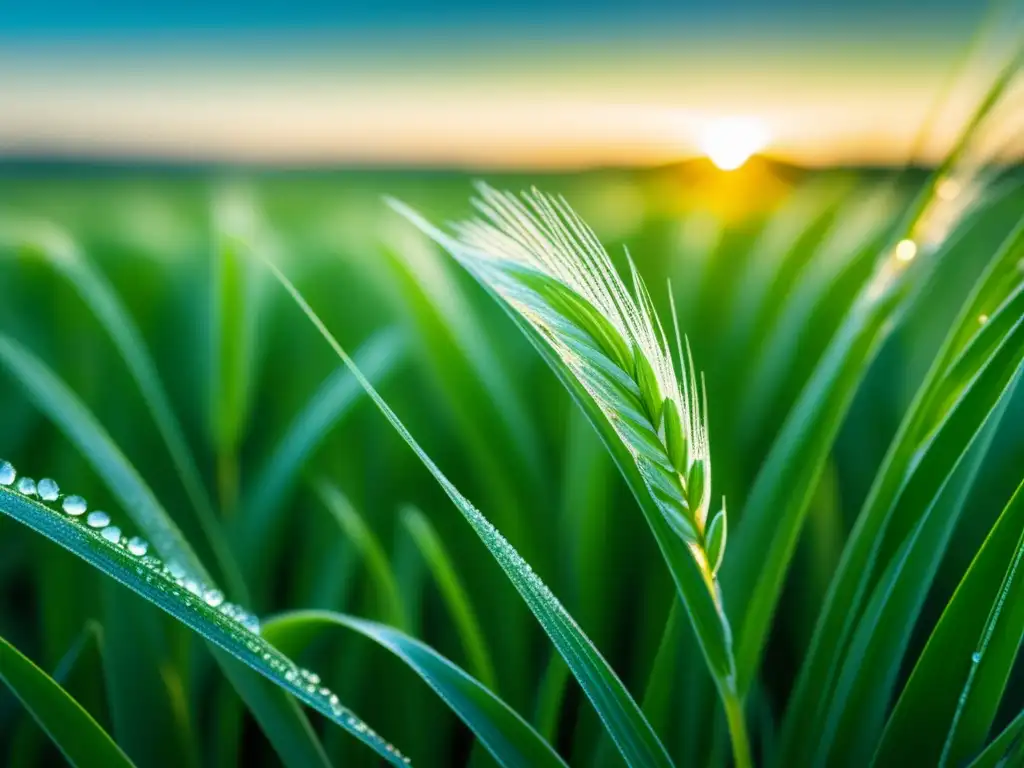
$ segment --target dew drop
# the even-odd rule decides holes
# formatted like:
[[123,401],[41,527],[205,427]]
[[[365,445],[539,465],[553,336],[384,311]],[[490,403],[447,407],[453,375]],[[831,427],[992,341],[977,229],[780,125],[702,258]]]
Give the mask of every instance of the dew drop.
[[59,486],[55,481],[49,478],[42,478],[37,485],[37,490],[39,495],[42,500],[51,502],[57,500],[59,496]]
[[120,544],[121,532],[120,527],[114,526],[108,526],[101,531],[102,537],[108,541],[115,544]]
[[246,613],[241,619],[241,623],[244,628],[252,633],[257,634],[260,632],[260,624],[259,619],[255,615]]
[[110,516],[105,512],[97,510],[90,513],[89,514],[86,519],[87,525],[92,528],[104,528],[110,524]]
[[0,461],[0,485],[5,486],[9,486],[13,484],[16,478],[16,471],[13,465],[7,461]]
[[19,479],[18,480],[15,487],[18,492],[26,496],[35,496],[37,491],[35,481],[31,478],[26,476]]
[[167,564],[167,568],[170,575],[174,580],[179,580],[184,579],[186,573],[184,568],[178,563],[173,561]]
[[980,663],[982,657],[981,653],[976,651],[972,655],[972,663],[976,664]]
[[143,539],[137,536],[130,538],[127,544],[127,548],[130,554],[137,557],[141,557],[147,554],[148,550],[148,543]]
[[62,505],[65,513],[72,516],[79,516],[85,513],[87,509],[87,504],[84,498],[76,495],[72,495],[65,498]]
[[203,597],[204,602],[211,607],[216,608],[223,604],[224,600],[224,596],[223,593],[216,589],[211,589],[204,592]]

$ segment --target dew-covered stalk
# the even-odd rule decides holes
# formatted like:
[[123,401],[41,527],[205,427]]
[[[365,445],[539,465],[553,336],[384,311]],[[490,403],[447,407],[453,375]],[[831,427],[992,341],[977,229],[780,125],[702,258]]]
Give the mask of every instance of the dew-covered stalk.
[[174,561],[164,561],[151,552],[151,546],[139,536],[128,536],[104,510],[90,510],[83,496],[62,493],[57,482],[47,477],[38,481],[19,475],[11,462],[0,459],[0,511],[59,544],[185,624],[200,635],[349,731],[395,766],[410,762],[345,706],[316,673],[299,666],[261,636],[258,616],[227,599],[220,589],[197,578],[189,569]]
[[593,232],[564,200],[534,191],[517,196],[482,186],[474,204],[481,217],[453,225],[451,235],[435,227],[399,202],[393,206],[452,254],[506,309],[580,404],[598,430],[642,508],[678,588],[725,706],[737,765],[751,764],[736,676],[731,634],[716,575],[725,553],[727,530],[725,504],[712,515],[712,471],[706,390],[694,367],[688,344],[684,347],[672,305],[676,358],[643,280],[629,258],[629,288]]

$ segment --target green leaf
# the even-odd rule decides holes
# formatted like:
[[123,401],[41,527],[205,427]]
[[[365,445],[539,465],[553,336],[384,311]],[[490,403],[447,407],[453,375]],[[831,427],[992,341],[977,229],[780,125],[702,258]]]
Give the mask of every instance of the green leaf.
[[[62,513],[6,487],[0,487],[0,510],[11,517],[73,553],[103,573],[163,610],[211,643],[272,682],[279,688],[270,699],[248,696],[252,689],[242,684],[237,687],[262,724],[266,722],[268,705],[277,713],[276,728],[301,745],[302,755],[318,754],[319,749],[308,730],[308,738],[296,737],[294,723],[304,724],[304,719],[284,719],[282,706],[291,706],[281,692],[289,693],[335,722],[394,765],[404,765],[401,755],[340,703],[333,694],[253,630],[254,618],[238,606],[223,601],[223,596],[211,586],[185,574],[177,563],[166,564],[154,556],[133,554],[120,530],[111,525],[101,530],[87,525],[77,517]],[[297,766],[313,764],[286,748],[286,744],[274,738],[275,730],[266,732],[286,762]],[[232,679],[234,672],[226,669]]]
[[[1008,768],[1012,765],[1018,765],[1024,749],[1024,710],[1014,718],[1014,719],[988,747],[976,758],[970,763],[968,768]],[[1012,760],[1016,756],[1016,763]]]
[[197,578],[207,582],[212,580],[192,548],[133,466],[123,454],[105,429],[71,389],[33,353],[6,335],[0,333],[0,362],[23,387],[39,409],[51,419],[76,446],[82,455],[103,479],[111,492],[149,540],[163,556],[184,566]]
[[406,507],[402,513],[402,521],[427,564],[455,623],[471,669],[479,681],[489,690],[496,690],[496,676],[486,641],[469,598],[456,569],[442,541],[425,515],[414,507]]
[[[881,577],[852,636],[819,741],[819,755],[829,755],[830,764],[857,766],[869,761],[881,731],[891,695],[911,633],[960,514],[1014,388],[1024,344],[1011,367],[992,364],[996,372],[967,395],[943,432],[954,437],[944,442],[957,457],[949,473],[944,475],[933,497],[918,507],[916,496],[908,495],[920,517],[916,525]],[[921,475],[932,475],[939,450],[933,450],[923,460]]]
[[724,557],[727,537],[727,521],[724,503],[723,509],[716,513],[709,526],[706,538],[707,544],[708,559],[713,572],[717,573]]
[[[452,254],[500,303],[550,366],[597,429],[641,507],[686,606],[726,707],[731,709],[738,763],[747,764],[746,740],[739,711],[729,625],[720,601],[720,592],[702,546],[711,481],[706,402],[700,402],[700,388],[691,362],[688,372],[680,348],[677,374],[665,335],[644,284],[631,261],[633,288],[631,295],[592,231],[564,201],[535,192],[518,198],[481,185],[475,205],[487,219],[455,224],[456,238],[438,230],[413,211],[393,201],[392,205]],[[664,405],[662,393],[679,412],[687,433],[691,462],[704,461],[705,485],[703,499],[688,498],[659,429]],[[610,323],[621,340],[632,345],[633,368],[620,368],[617,355],[604,339],[606,332],[590,321],[595,310]]]
[[336,486],[324,481],[316,483],[316,490],[322,502],[362,558],[368,570],[376,592],[383,617],[397,627],[404,628],[407,624],[407,613],[399,587],[387,555],[375,534],[352,504]]
[[671,764],[666,753],[636,704],[612,669],[554,596],[509,543],[445,476],[354,363],[295,287],[273,263],[266,263],[317,329],[359,381],[392,426],[407,443],[459,510],[506,574],[562,655],[605,724],[623,755],[634,766],[667,766]]
[[453,711],[478,737],[482,743],[501,765],[528,768],[535,766],[565,766],[564,762],[530,725],[478,681],[425,644],[391,627],[338,613],[315,611],[286,613],[268,622],[264,629],[266,637],[294,654],[329,628],[347,628],[375,642],[398,657],[429,685]]
[[[743,613],[736,653],[740,691],[746,691],[755,675],[809,503],[838,430],[868,366],[906,305],[916,274],[934,268],[924,252],[909,267],[896,254],[897,243],[907,237],[925,245],[931,236],[932,219],[942,204],[936,191],[941,178],[956,166],[980,126],[1011,82],[1015,65],[1004,70],[975,111],[950,154],[933,174],[905,213],[888,244],[877,257],[872,277],[864,286],[795,405],[760,472],[749,497],[733,541],[734,556],[726,562],[722,580],[727,603]],[[807,728],[808,720],[802,718],[800,728]]]
[[1024,485],[1021,486],[1002,512],[945,609],[911,675],[888,722],[873,763],[878,766],[905,765],[909,759],[930,764],[960,765],[983,747],[1024,635],[1024,569],[1019,568],[1024,555]]
[[[240,542],[240,551],[249,572],[259,577],[258,564],[265,561],[268,547],[276,540],[284,508],[283,502],[295,483],[299,473],[322,441],[352,409],[362,395],[362,388],[343,366],[325,379],[300,412],[296,415],[268,458],[256,474],[256,478],[243,496],[244,515],[239,515],[237,535]],[[394,374],[404,362],[407,344],[401,333],[395,328],[385,328],[369,338],[355,353],[355,359],[371,381],[382,383]]]
[[[922,474],[917,462],[920,439],[943,423],[943,414],[937,408],[945,377],[971,335],[1001,337],[1002,323],[977,325],[977,307],[1000,302],[999,294],[1006,292],[1005,273],[1011,264],[1015,267],[1020,236],[1024,228],[1019,228],[996,253],[972,290],[916,394],[889,448],[847,543],[818,620],[810,650],[798,677],[783,724],[780,760],[796,763],[806,762],[810,741],[800,734],[810,727],[818,727],[845,647],[878,564],[884,564],[880,551],[887,539],[898,546],[903,537],[887,535],[889,526],[906,534],[913,526],[918,505],[904,505],[905,514],[893,525],[895,504],[904,493],[909,473],[916,478],[918,500],[927,500],[952,466],[957,452],[943,451],[934,455],[946,457],[946,462]],[[991,347],[986,341],[980,346]]]
[[135,382],[170,456],[175,469],[192,504],[199,524],[221,573],[232,591],[245,598],[245,585],[181,427],[142,334],[130,313],[111,284],[70,237],[56,229],[47,228],[38,232],[31,230],[18,234],[17,239],[39,254],[73,286],[110,338]]
[[92,717],[56,682],[0,636],[0,678],[21,702],[71,764],[79,768],[103,768],[134,765]]

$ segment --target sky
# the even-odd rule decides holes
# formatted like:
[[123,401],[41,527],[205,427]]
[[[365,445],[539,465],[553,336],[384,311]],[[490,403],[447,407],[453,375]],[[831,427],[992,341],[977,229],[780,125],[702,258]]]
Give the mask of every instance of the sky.
[[[115,158],[258,163],[523,167],[655,164],[709,152],[709,145],[739,143],[794,162],[810,164],[901,163],[907,159],[922,124],[933,114],[935,129],[919,153],[924,160],[940,156],[1009,49],[1010,34],[1021,30],[1020,0],[997,0],[996,16],[976,0],[747,0],[670,2],[663,0],[485,3],[464,0],[359,2],[256,0],[248,3],[37,0],[17,3],[0,1],[0,156]],[[979,27],[984,39],[965,69],[961,61]],[[953,72],[959,72],[942,110],[933,111]],[[1002,147],[1015,128],[1008,122],[991,142]]]

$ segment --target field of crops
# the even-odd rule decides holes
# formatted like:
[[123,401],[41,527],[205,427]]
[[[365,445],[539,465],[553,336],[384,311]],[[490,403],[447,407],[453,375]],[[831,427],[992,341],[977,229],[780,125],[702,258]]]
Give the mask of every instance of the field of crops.
[[[1017,387],[1024,356],[1024,179],[1019,171],[802,171],[758,159],[728,175],[701,161],[661,169],[515,177],[432,172],[265,172],[13,165],[0,172],[0,512],[0,722],[0,763],[152,766],[307,765],[561,765],[1021,765],[1024,757],[1024,671],[1016,659],[1024,629],[1024,495],[1024,395]],[[492,222],[452,230],[444,224],[473,217]]]

